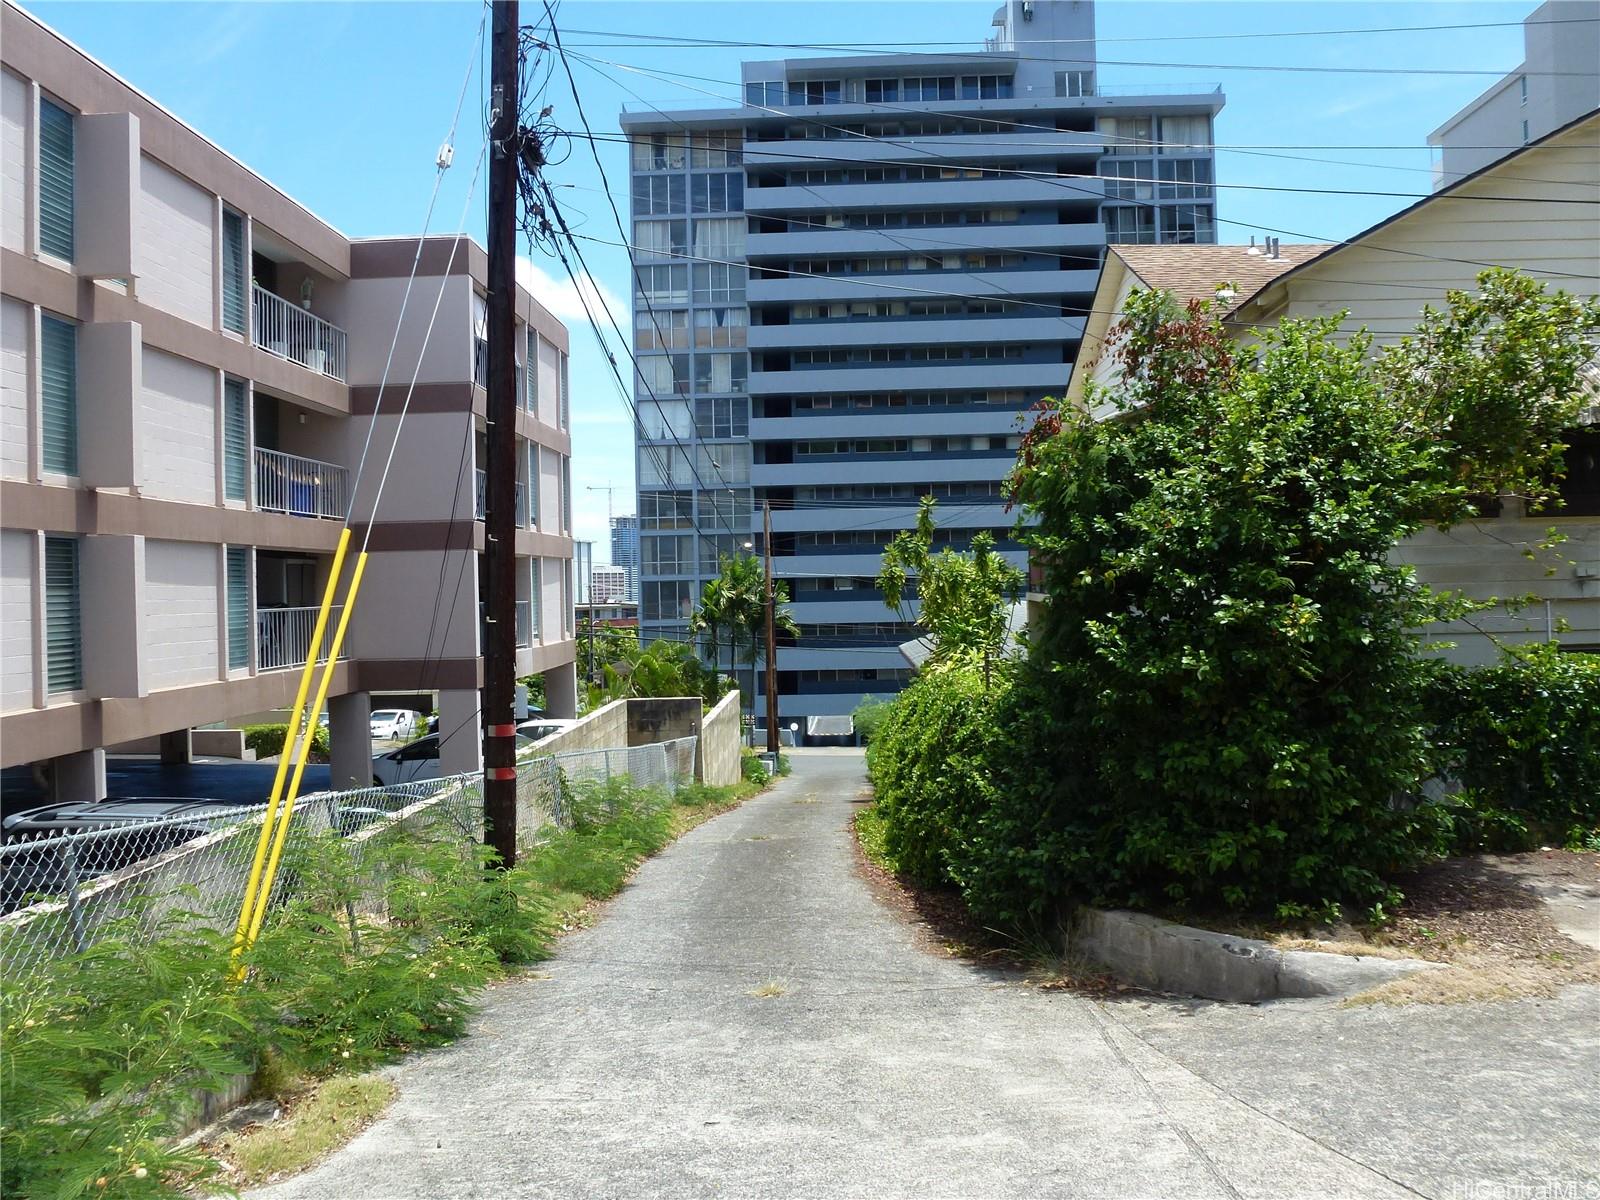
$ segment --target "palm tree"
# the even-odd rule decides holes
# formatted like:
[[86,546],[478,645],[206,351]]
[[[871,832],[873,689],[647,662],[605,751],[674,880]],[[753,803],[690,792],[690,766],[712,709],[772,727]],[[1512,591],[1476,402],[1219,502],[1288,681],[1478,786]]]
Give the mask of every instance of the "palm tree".
[[[765,641],[766,607],[766,576],[761,560],[752,555],[742,555],[725,562],[723,576],[726,580],[730,604],[729,619],[737,637],[747,643],[752,679],[750,700],[752,716],[754,711],[756,673]],[[789,599],[786,584],[774,582],[774,626],[777,633],[798,638],[800,630],[792,615],[784,609]]]
[[[692,635],[704,635],[709,648],[711,670],[707,701],[713,703],[720,698],[718,692],[720,632],[729,624],[728,594],[723,575],[704,584],[699,604],[690,618],[689,628]],[[723,558],[724,569],[727,561]]]

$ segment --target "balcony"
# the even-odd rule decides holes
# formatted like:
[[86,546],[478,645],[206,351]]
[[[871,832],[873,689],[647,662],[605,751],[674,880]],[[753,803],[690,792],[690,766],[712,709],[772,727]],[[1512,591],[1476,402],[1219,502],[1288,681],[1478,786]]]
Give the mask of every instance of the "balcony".
[[303,517],[342,520],[349,514],[349,472],[344,467],[318,460],[257,447],[255,451],[255,493],[257,510]]
[[327,322],[298,306],[258,285],[252,285],[253,339],[255,345],[264,351],[341,382],[347,381],[347,336],[344,330]]
[[[476,477],[475,506],[475,520],[486,520],[487,506],[487,472],[479,468],[475,473]],[[522,528],[530,528],[525,501],[526,487],[520,479],[515,485],[515,524]]]
[[[302,667],[308,659],[312,636],[319,609],[315,607],[258,608],[257,615],[257,671],[270,671]],[[343,606],[334,606],[331,610],[318,658],[325,657],[330,647]]]

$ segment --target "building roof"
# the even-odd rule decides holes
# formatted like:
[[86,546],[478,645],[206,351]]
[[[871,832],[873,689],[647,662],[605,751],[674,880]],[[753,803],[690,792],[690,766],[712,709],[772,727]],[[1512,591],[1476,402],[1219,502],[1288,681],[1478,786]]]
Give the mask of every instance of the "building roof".
[[1109,248],[1141,282],[1151,289],[1172,291],[1180,300],[1213,298],[1219,284],[1232,283],[1241,295],[1250,295],[1283,273],[1318,256],[1330,248],[1330,243],[1278,244],[1275,258],[1261,245],[1115,245]]

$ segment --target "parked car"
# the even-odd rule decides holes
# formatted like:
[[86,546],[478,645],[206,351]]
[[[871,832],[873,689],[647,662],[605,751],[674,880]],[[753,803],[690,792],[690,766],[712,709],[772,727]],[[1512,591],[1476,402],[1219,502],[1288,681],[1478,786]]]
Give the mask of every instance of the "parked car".
[[435,733],[420,738],[396,749],[373,756],[373,783],[378,786],[389,786],[437,778],[439,774],[440,736]]
[[[435,713],[427,717],[425,733],[437,733],[439,729],[439,715]],[[526,720],[530,720],[545,717],[545,712],[537,708],[529,708]]]
[[[28,903],[32,896],[60,896],[74,874],[82,884],[166,851],[213,831],[213,824],[202,818],[238,810],[238,806],[219,801],[155,797],[50,804],[12,814],[0,823],[8,849],[0,859],[0,911],[9,912]],[[98,837],[76,841],[70,846],[71,862],[66,844],[54,840],[62,834],[112,831]]]
[[370,733],[372,738],[382,740],[396,740],[412,737],[423,721],[422,715],[414,710],[394,709],[373,710],[370,717]]
[[576,720],[560,718],[541,717],[520,722],[515,729],[519,738],[527,742],[536,742],[571,728],[576,724]]

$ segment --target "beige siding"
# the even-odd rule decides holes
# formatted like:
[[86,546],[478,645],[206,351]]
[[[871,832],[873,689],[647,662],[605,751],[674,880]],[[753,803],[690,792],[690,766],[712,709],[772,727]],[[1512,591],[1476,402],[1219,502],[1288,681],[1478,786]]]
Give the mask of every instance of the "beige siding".
[[540,446],[538,453],[539,458],[538,475],[539,527],[542,532],[561,533],[561,456],[555,451]]
[[29,531],[6,530],[0,533],[0,710],[9,711],[33,707],[34,701],[34,625],[32,601],[33,581],[33,547],[36,535]]
[[21,78],[9,72],[0,74],[0,247],[24,253],[26,236],[26,209],[29,193],[26,183],[26,152],[31,88]]
[[152,690],[215,680],[218,676],[218,550],[213,544],[148,540],[145,547],[144,625],[143,629],[146,677]]
[[541,337],[537,341],[538,355],[538,403],[536,414],[539,420],[554,427],[558,424],[559,396],[559,350],[554,344]]
[[147,156],[141,159],[139,210],[137,215],[135,257],[140,298],[151,305],[207,328],[214,326],[214,273],[213,226],[214,200],[212,195]]
[[28,410],[29,342],[32,313],[29,306],[8,297],[0,302],[0,474],[6,478],[23,479],[28,478]]
[[152,497],[198,503],[216,502],[216,374],[209,367],[146,347],[143,352],[140,436],[142,459],[141,492]]
[[563,632],[566,624],[562,612],[562,600],[567,560],[546,558],[540,562],[540,594],[542,643],[553,643],[563,640]]

